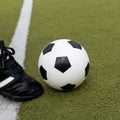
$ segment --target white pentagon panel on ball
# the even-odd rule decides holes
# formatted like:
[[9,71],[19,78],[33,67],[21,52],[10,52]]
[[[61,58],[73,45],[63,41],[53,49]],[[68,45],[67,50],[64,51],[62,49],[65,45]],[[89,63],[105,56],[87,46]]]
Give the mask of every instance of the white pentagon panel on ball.
[[59,39],[61,40],[57,40],[50,43],[44,48],[39,57],[38,64],[39,70],[42,77],[47,84],[51,87],[55,89],[60,90],[66,91],[67,90],[71,90],[79,86],[85,79],[89,71],[89,65],[90,63],[88,55],[86,51],[83,47],[83,46],[74,41],[67,39]]

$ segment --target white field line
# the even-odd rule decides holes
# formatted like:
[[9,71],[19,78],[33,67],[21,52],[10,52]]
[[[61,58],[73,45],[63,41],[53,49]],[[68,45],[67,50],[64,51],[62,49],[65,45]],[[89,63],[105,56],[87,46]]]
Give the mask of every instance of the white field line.
[[[14,48],[16,52],[14,58],[15,56],[16,61],[22,66],[24,66],[25,53],[26,49],[27,40],[29,29],[30,22],[31,18],[32,8],[33,0],[24,0],[23,3],[23,4],[20,15],[18,23],[16,27],[16,29],[10,44],[9,46]],[[17,114],[19,110],[19,108],[21,104],[21,102],[17,102],[11,101],[2,97],[1,95],[0,98],[0,120],[16,120],[17,118]]]

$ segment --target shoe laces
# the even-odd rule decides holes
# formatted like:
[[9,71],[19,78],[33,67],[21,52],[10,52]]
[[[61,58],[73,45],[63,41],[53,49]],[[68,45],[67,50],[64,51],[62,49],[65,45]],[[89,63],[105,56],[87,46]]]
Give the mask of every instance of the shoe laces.
[[2,69],[6,70],[13,74],[21,74],[23,72],[23,68],[18,64],[20,63],[17,63],[13,56],[15,54],[15,50],[13,48],[9,47],[5,47],[5,49],[4,50],[1,59],[2,57]]
[[21,81],[22,79],[22,78],[25,74],[24,70],[20,64],[15,60],[13,55],[15,54],[15,50],[13,48],[9,47],[7,47],[5,46],[3,41],[1,39],[0,42],[0,75],[1,73],[0,77],[5,74],[5,75],[10,76],[12,76],[18,79],[18,76]]
[[6,55],[10,56],[15,54],[15,50],[14,49],[10,47],[6,47],[5,52]]
[[5,61],[11,57],[11,56],[15,54],[15,50],[13,48],[9,47],[4,47],[4,49],[1,49],[1,53],[0,57],[1,61],[1,65],[0,68],[4,69],[5,67]]

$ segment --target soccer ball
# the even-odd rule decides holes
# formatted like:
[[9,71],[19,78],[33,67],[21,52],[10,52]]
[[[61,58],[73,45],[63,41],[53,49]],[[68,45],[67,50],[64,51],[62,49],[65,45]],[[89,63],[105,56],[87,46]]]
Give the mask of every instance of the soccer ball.
[[44,48],[39,57],[38,64],[39,70],[42,77],[47,84],[49,86],[55,89],[64,91],[71,90],[79,86],[85,79],[88,73],[89,69],[89,65],[90,63],[88,55],[84,48],[81,45],[74,41],[67,39],[59,39],[61,40],[57,40],[50,43]]

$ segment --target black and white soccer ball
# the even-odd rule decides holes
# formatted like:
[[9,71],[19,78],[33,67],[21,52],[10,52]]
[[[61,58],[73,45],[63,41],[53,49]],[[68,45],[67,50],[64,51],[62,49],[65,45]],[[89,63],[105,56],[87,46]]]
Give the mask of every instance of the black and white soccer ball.
[[47,84],[51,87],[58,90],[62,90],[64,91],[71,90],[79,86],[85,79],[88,74],[89,68],[90,63],[88,55],[85,49],[81,45],[74,41],[67,39],[59,39],[61,40],[57,40],[50,43],[44,48],[39,57],[38,64],[39,70],[42,77]]

